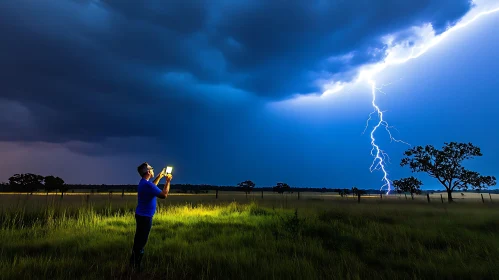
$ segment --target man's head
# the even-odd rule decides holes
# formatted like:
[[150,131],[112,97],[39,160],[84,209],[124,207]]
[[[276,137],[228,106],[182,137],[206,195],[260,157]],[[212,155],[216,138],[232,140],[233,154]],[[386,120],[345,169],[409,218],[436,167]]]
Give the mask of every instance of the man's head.
[[137,170],[139,174],[142,178],[149,179],[152,177],[154,177],[154,171],[152,166],[151,166],[146,162],[145,162],[138,166]]

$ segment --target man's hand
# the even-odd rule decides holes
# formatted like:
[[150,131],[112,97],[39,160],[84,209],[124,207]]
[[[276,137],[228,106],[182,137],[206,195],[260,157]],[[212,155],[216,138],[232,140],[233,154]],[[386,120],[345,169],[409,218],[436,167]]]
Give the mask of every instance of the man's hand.
[[172,180],[172,174],[166,174],[166,181],[169,182]]
[[159,185],[158,184],[161,179],[162,178],[166,176],[166,168],[163,168],[161,172],[157,175],[153,182],[155,185]]
[[170,182],[172,178],[172,174],[167,174],[166,177],[166,182],[162,191],[157,197],[161,198],[163,199],[167,197],[170,190]]
[[165,177],[167,175],[166,172],[166,168],[163,168],[159,175],[161,176],[159,177]]

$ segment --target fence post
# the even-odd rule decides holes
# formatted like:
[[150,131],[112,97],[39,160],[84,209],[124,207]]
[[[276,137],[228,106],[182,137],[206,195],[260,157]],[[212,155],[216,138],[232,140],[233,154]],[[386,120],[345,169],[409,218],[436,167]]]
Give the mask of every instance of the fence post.
[[427,194],[427,200],[429,204],[430,202],[430,197],[428,192]]
[[360,193],[357,193],[358,199],[358,203],[360,203],[361,197]]
[[90,196],[90,195],[87,194],[86,196],[86,200],[87,204],[88,204]]
[[216,199],[218,199],[218,195],[219,191],[217,188],[216,193]]
[[246,194],[246,198],[247,200],[248,193],[249,192],[244,193]]
[[382,201],[383,198],[382,193],[380,193],[380,198]]
[[405,199],[407,200],[407,194],[403,194],[405,195]]
[[491,203],[492,203],[492,198],[490,192],[489,195]]
[[64,192],[61,192],[61,198],[62,200],[64,196]]
[[484,201],[483,194],[481,194],[481,198],[483,203],[486,203]]
[[441,202],[444,203],[443,197],[442,194],[440,194],[441,198]]
[[261,197],[263,200],[263,189],[261,192]]
[[123,188],[122,191],[122,199],[124,196],[125,188]]
[[300,192],[298,190],[298,200],[300,200]]
[[414,200],[414,195],[415,194],[411,193],[412,200]]

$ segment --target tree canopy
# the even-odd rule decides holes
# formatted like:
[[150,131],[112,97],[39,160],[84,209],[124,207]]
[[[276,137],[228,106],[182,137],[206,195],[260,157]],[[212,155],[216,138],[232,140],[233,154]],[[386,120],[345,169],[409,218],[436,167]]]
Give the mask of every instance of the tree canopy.
[[46,177],[36,174],[28,173],[23,174],[15,174],[9,178],[9,183],[5,185],[1,188],[5,191],[26,192],[32,192],[36,191],[40,189],[45,189],[46,192],[53,191],[58,189],[62,192],[66,192],[68,190],[69,186],[65,184],[64,180],[59,177],[56,177],[51,175]]
[[250,180],[248,180],[238,183],[237,187],[239,187],[246,193],[250,193],[253,188],[255,187],[255,183]]
[[276,184],[277,185],[273,187],[273,192],[282,193],[284,193],[286,191],[290,192],[291,188],[288,184],[280,182]]
[[22,192],[32,192],[37,190],[43,186],[44,177],[40,175],[29,173],[25,173],[27,174],[15,174],[9,178],[9,184],[12,190]]
[[62,192],[67,191],[65,187],[64,180],[59,177],[55,177],[51,175],[50,176],[46,176],[44,182],[45,180],[45,190],[48,192],[53,191],[58,189]]
[[398,193],[404,192],[408,192],[412,194],[421,194],[421,190],[420,188],[423,183],[418,179],[412,176],[407,178],[403,178],[399,180],[395,180],[394,179],[393,184],[397,190]]

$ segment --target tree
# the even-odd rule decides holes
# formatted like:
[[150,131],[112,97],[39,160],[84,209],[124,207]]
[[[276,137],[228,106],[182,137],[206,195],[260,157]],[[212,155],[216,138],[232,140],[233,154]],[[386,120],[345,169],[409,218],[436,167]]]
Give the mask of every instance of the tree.
[[347,195],[351,193],[350,192],[348,189],[341,189],[339,193],[342,197]]
[[353,195],[357,195],[358,193],[358,188],[354,186],[354,187],[351,188],[352,193]]
[[395,180],[394,179],[393,184],[396,188],[398,193],[404,192],[408,192],[412,194],[410,195],[417,194],[421,194],[421,190],[420,188],[423,183],[418,179],[412,176],[407,178],[403,178],[399,180]]
[[68,191],[69,189],[69,187],[65,184],[64,180],[59,177],[50,176],[46,176],[48,177],[45,177],[45,189],[47,192],[52,191],[59,189],[60,192],[63,193]]
[[351,190],[353,195],[355,196],[356,195],[360,195],[358,194],[363,195],[368,193],[364,190],[359,189],[356,187],[352,187],[352,189]]
[[288,184],[280,182],[276,184],[277,185],[273,187],[273,192],[282,193],[285,191],[289,191],[288,192],[292,189],[291,188]]
[[238,187],[242,188],[243,191],[247,194],[249,194],[254,187],[255,187],[255,183],[249,180],[246,181],[238,183]]
[[43,176],[29,173],[25,174],[15,174],[9,178],[9,183],[12,189],[12,190],[22,192],[32,192],[37,190],[43,186],[43,182],[44,178]]
[[50,176],[46,176],[44,180],[45,182],[45,188],[46,192],[54,191],[55,190],[60,189],[61,192],[63,192],[64,186],[64,180],[58,177],[55,177],[51,175]]
[[404,152],[406,157],[402,159],[401,166],[409,165],[413,172],[424,172],[438,180],[446,189],[448,196],[448,201],[452,203],[452,192],[456,189],[461,189],[466,190],[471,187],[476,190],[484,189],[488,187],[496,184],[496,178],[492,176],[483,176],[476,172],[465,169],[461,164],[463,160],[470,159],[482,155],[480,148],[475,146],[471,143],[461,143],[451,142],[445,144],[441,151],[430,145],[426,145],[425,147],[419,146],[410,149]]

